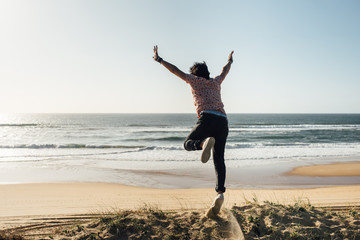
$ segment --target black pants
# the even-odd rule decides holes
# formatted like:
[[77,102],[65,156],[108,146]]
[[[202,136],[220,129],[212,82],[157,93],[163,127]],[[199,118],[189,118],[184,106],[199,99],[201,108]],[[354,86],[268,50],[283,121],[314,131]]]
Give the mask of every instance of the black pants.
[[200,145],[203,140],[209,137],[215,137],[215,144],[213,150],[213,157],[217,181],[215,190],[225,192],[225,188],[224,186],[225,182],[226,170],[224,159],[225,146],[228,133],[228,122],[225,117],[219,116],[212,114],[206,113],[202,113],[196,124],[188,136],[185,140],[184,144],[184,148],[189,151],[200,150],[202,149]]

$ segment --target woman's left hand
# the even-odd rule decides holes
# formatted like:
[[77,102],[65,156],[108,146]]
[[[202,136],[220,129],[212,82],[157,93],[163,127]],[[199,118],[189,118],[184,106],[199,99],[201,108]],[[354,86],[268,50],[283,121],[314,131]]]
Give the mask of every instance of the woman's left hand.
[[232,51],[229,56],[228,59],[229,62],[232,63],[233,63],[233,59],[232,56],[234,52],[235,51]]
[[158,47],[159,46],[155,45],[153,50],[154,52],[154,56],[153,58],[156,62],[159,57],[158,52]]

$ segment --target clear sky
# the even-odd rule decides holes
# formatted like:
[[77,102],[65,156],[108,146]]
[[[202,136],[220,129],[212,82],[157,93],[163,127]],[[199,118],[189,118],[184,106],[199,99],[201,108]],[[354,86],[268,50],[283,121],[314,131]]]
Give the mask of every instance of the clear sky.
[[195,61],[206,61],[212,77],[219,74],[231,50],[235,50],[233,67],[222,85],[222,95],[226,111],[234,113],[360,113],[360,1],[356,0],[271,0],[198,1],[192,0],[173,1],[165,0],[92,1],[88,0],[50,0],[36,1],[0,0],[0,112],[72,112],[76,113],[93,112],[107,113],[150,112],[195,112],[189,85],[152,60],[154,44],[158,44],[160,56],[187,72]]

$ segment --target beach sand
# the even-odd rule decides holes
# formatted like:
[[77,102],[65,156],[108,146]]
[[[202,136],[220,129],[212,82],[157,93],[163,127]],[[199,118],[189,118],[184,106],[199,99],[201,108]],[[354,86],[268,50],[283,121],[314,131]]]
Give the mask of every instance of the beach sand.
[[[39,183],[37,184],[16,184],[0,185],[0,230],[18,226],[33,224],[40,219],[50,219],[59,218],[72,219],[91,218],[91,214],[98,214],[115,210],[135,210],[148,206],[158,209],[175,211],[179,212],[193,210],[204,212],[211,204],[216,193],[213,188],[172,189],[147,188],[108,183]],[[313,206],[322,207],[349,207],[360,206],[360,185],[353,185],[349,186],[343,186],[311,188],[277,189],[227,189],[225,196],[224,209],[244,205],[249,202],[263,203],[267,201],[279,204],[293,204],[297,202],[310,202]],[[298,168],[286,174],[292,174],[310,176],[350,176],[359,176],[358,168],[360,163],[318,165]]]
[[320,165],[304,166],[298,167],[287,173],[285,174],[290,175],[309,176],[314,177],[334,177],[355,176],[360,176],[360,162],[350,162],[348,163],[340,163],[328,164]]
[[[0,217],[36,215],[75,214],[96,213],[113,209],[137,209],[143,207],[145,204],[163,209],[179,210],[184,209],[204,209],[208,207],[216,194],[213,189],[161,189],[136,187],[117,184],[99,183],[50,183],[46,184],[32,184],[0,185]],[[278,203],[292,203],[298,200],[309,200],[314,206],[333,206],[356,205],[360,204],[360,185],[358,186],[343,186],[305,189],[267,189],[261,190],[239,189],[228,189],[225,195],[225,206],[230,207],[235,204],[240,205],[255,197],[261,202],[266,200]]]

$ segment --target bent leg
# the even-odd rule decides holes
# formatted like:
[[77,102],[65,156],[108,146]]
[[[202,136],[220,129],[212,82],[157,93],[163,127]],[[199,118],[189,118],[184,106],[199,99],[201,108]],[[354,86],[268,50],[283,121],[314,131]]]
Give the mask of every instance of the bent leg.
[[200,150],[202,149],[201,146],[200,147],[202,140],[203,142],[206,137],[207,139],[208,134],[205,127],[203,122],[199,119],[189,134],[186,138],[184,142],[184,147],[187,151],[191,151]]
[[210,136],[209,135],[209,119],[203,116],[201,116],[189,134],[186,138],[184,142],[184,147],[187,151],[202,150],[201,146],[200,146],[204,139],[205,139]]

